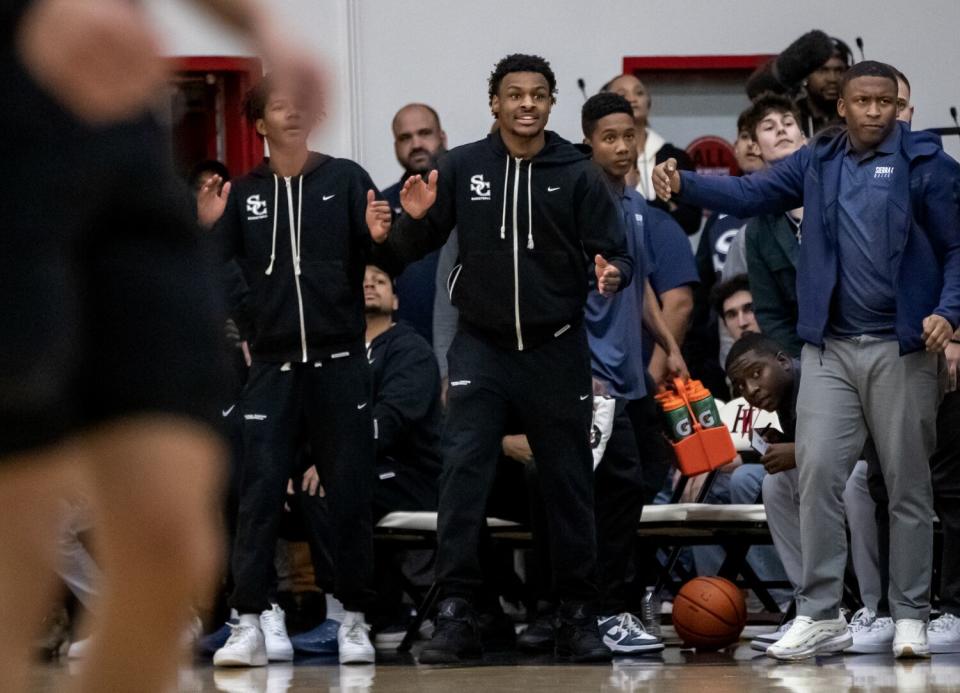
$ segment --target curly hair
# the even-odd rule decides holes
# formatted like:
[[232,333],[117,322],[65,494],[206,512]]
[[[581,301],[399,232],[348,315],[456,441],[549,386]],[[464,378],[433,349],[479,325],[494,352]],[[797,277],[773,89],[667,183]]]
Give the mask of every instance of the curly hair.
[[756,130],[765,117],[771,113],[782,114],[791,114],[798,123],[802,120],[798,107],[790,98],[782,94],[767,91],[756,97],[749,108],[743,113],[744,125],[752,138],[756,140]]
[[612,92],[601,92],[590,97],[583,105],[581,113],[581,123],[584,136],[589,138],[595,130],[599,120],[609,115],[617,113],[623,113],[633,118],[632,105],[622,96]]
[[550,93],[552,102],[556,101],[556,79],[548,61],[539,56],[523,54],[511,54],[501,59],[495,66],[488,79],[488,94],[490,102],[496,96],[503,79],[507,74],[521,72],[532,72],[541,74],[546,79]]

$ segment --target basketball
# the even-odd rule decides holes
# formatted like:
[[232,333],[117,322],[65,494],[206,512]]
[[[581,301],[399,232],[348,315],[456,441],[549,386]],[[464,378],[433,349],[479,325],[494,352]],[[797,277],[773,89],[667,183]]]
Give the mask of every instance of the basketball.
[[715,650],[723,648],[736,642],[746,623],[746,606],[740,590],[730,581],[717,577],[697,577],[684,584],[674,600],[672,618],[677,633],[686,645],[703,650]]

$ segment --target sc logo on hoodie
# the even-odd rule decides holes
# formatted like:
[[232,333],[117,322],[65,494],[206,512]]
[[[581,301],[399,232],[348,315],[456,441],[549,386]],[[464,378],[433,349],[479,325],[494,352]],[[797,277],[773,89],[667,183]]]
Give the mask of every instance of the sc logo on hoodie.
[[471,201],[489,201],[491,198],[491,187],[490,182],[485,181],[482,174],[474,174],[470,180],[470,191],[475,194],[471,199]]
[[247,220],[249,221],[266,219],[268,215],[268,205],[267,201],[262,199],[260,195],[256,194],[248,197],[246,201],[246,208],[248,215]]

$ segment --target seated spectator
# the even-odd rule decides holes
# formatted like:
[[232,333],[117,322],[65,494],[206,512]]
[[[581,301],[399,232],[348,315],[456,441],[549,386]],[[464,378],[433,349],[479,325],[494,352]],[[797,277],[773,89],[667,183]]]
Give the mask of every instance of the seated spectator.
[[[756,320],[763,332],[782,345],[791,357],[799,358],[802,341],[797,334],[798,306],[796,292],[796,265],[799,249],[803,211],[801,207],[782,213],[761,215],[748,222],[745,233],[745,249]],[[792,154],[807,142],[799,126],[799,110],[787,97],[769,93],[760,96],[748,111],[748,125],[766,164],[772,165]]]
[[[755,316],[749,278],[746,274],[739,274],[715,286],[711,294],[711,302],[720,319],[724,331],[730,338],[730,345],[737,340],[746,332],[761,332]],[[720,351],[721,365],[726,363],[727,351]],[[735,391],[730,394],[739,396]]]
[[[437,511],[438,482],[441,466],[439,449],[441,425],[440,380],[436,360],[429,344],[410,326],[393,320],[399,304],[391,277],[378,266],[367,265],[363,287],[365,307],[367,355],[373,371],[373,411],[377,451],[376,465],[377,479],[374,490],[373,509],[375,522],[393,511]],[[372,623],[379,645],[400,643],[405,629],[399,574],[401,567],[390,555],[377,550],[375,557],[378,599],[372,615]]]
[[633,74],[623,74],[611,80],[600,90],[613,92],[626,98],[631,105],[637,129],[637,161],[635,171],[628,175],[628,181],[654,206],[668,211],[687,235],[692,235],[700,229],[702,218],[702,210],[698,207],[681,203],[663,203],[657,199],[652,183],[651,175],[655,165],[672,157],[678,161],[681,169],[695,171],[693,160],[684,150],[666,142],[662,136],[649,128],[649,115],[652,104],[652,99],[645,85]]
[[[795,596],[801,583],[800,502],[795,450],[796,420],[796,403],[801,374],[800,360],[790,357],[778,343],[766,335],[748,333],[736,342],[728,355],[726,370],[733,383],[751,406],[777,413],[783,436],[772,437],[759,465],[748,465],[766,471],[762,478],[762,498],[774,544]],[[874,507],[866,482],[867,463],[862,460],[856,464],[845,486],[843,500],[851,537],[852,560],[864,607],[854,615],[850,625],[854,642],[848,653],[889,652],[893,638],[893,621],[876,615],[881,592]],[[760,636],[751,643],[754,648],[763,651],[786,633],[792,623],[787,622],[774,632]]]

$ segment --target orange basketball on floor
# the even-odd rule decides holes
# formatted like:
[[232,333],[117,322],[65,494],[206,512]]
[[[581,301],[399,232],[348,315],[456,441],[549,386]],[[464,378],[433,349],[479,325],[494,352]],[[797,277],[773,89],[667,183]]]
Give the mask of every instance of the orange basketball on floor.
[[737,641],[746,623],[746,605],[740,590],[730,581],[717,577],[696,577],[682,586],[673,603],[672,619],[675,630],[686,645],[704,650],[717,650],[732,644]]

